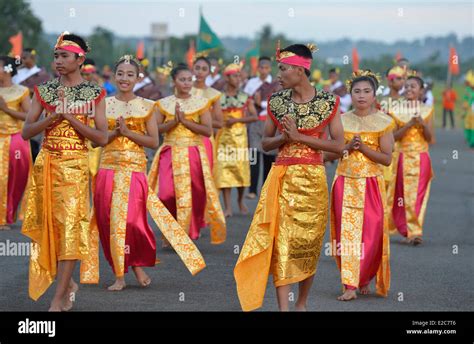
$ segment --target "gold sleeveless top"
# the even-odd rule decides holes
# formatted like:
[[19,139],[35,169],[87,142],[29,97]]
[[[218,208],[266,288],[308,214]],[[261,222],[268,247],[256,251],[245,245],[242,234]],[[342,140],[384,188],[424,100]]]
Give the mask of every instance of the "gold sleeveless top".
[[[0,87],[0,95],[5,101],[10,109],[17,111],[21,111],[21,103],[25,97],[29,96],[29,91],[26,87],[19,85],[13,85],[8,87]],[[21,131],[24,123],[22,120],[15,118],[4,112],[0,110],[0,134],[6,135],[10,135],[15,134]]]
[[[176,102],[180,104],[181,111],[183,111],[186,119],[199,123],[200,123],[200,116],[210,108],[210,101],[206,98],[193,95],[187,99],[180,99],[173,95],[157,100],[156,104],[159,110],[165,117],[165,122],[167,122],[174,119]],[[180,123],[164,135],[164,145],[182,146],[181,147],[197,145],[202,143],[202,136],[188,129],[182,124]]]
[[[78,85],[71,87],[64,86],[60,84],[59,79],[54,79],[34,88],[35,95],[42,105],[46,112],[46,116],[49,116],[52,112],[57,111],[58,113],[65,112],[73,113],[78,120],[87,125],[89,124],[89,115],[95,111],[95,107],[98,103],[105,95],[105,90],[94,84],[86,81]],[[50,128],[46,129],[43,141],[42,148],[47,150],[52,153],[77,152],[87,153],[88,149],[85,139],[81,134],[77,132],[71,124],[67,120],[63,119],[53,124]],[[61,101],[60,92],[64,95],[64,101]]]
[[[128,102],[122,101],[113,96],[106,98],[106,114],[109,131],[113,130],[116,126],[116,121],[119,117],[123,117],[128,128],[135,133],[146,134],[146,121],[154,114],[155,104],[153,101],[140,97],[138,97]],[[101,157],[100,168],[128,170],[146,173],[147,160],[144,148],[128,138],[123,136],[119,136],[104,147]]]
[[200,89],[195,87],[192,87],[191,91],[191,95],[194,95],[198,97],[203,97],[207,99],[210,103],[211,106],[219,100],[222,94],[221,92],[211,87],[208,87],[204,89]]
[[[420,102],[415,105],[402,107],[397,110],[390,113],[399,127],[406,125],[414,116],[420,116],[426,122],[430,120],[434,112],[434,108],[432,106],[428,106]],[[408,129],[399,142],[400,151],[411,152],[427,152],[429,148],[429,142],[427,142],[423,134],[423,128],[419,125],[415,125]]]
[[[328,123],[336,113],[339,105],[339,98],[325,91],[316,90],[316,95],[311,101],[302,104],[296,103],[292,100],[292,93],[291,89],[286,89],[273,94],[269,99],[268,104],[268,113],[278,128],[282,130],[281,120],[287,115],[291,116],[295,121],[299,132],[313,137],[320,138],[324,136],[324,130]],[[312,164],[323,164],[323,156],[321,151],[312,149],[308,146],[301,143],[288,143],[280,147],[276,160],[275,165]]]
[[[346,144],[350,142],[355,135],[359,135],[363,143],[373,150],[380,151],[379,138],[388,132],[392,131],[395,126],[394,120],[388,115],[381,111],[377,111],[376,113],[362,117],[358,116],[351,110],[341,116],[342,122],[344,129],[344,138]],[[340,159],[336,172],[339,175],[356,178],[370,177],[383,175],[383,165],[376,163],[359,151],[355,150],[346,156]]]

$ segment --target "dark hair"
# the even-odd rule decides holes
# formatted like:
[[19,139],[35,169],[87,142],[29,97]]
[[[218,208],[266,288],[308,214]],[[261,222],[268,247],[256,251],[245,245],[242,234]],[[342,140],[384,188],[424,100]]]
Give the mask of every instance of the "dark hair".
[[[68,40],[74,42],[80,46],[84,51],[86,53],[90,52],[90,49],[88,45],[85,40],[81,37],[77,35],[73,34],[67,34],[63,36],[63,40]],[[78,54],[76,54],[76,57],[78,57]]]
[[[281,50],[280,53],[285,52],[291,52],[299,56],[313,60],[311,59],[313,59],[311,50],[305,45],[301,44],[293,44]],[[305,68],[305,74],[308,78],[311,74],[310,70],[309,70]]]
[[338,72],[336,68],[331,68],[329,71],[329,73],[337,73]]
[[197,62],[201,60],[202,61],[204,61],[208,66],[210,70],[211,68],[211,63],[209,59],[204,56],[200,56],[196,58],[193,64],[193,65],[197,63]]
[[94,65],[94,66],[96,65],[94,60],[90,58],[86,58],[84,62],[84,65]]
[[135,67],[137,76],[138,76],[140,72],[140,68],[139,64],[135,59],[127,57],[123,56],[125,57],[120,58],[115,64],[113,70],[114,74],[115,74],[118,68],[118,66],[124,63],[127,63],[132,65]]
[[12,68],[12,72],[10,73],[11,77],[15,76],[17,73],[17,59],[13,58],[9,56],[0,56],[0,61],[4,62],[3,63],[3,67],[4,67],[10,64]]
[[407,81],[411,79],[415,79],[419,84],[421,89],[425,88],[424,87],[424,82],[422,78],[418,76],[414,75],[407,77]]
[[352,90],[356,83],[362,82],[365,81],[369,82],[373,90],[374,96],[376,93],[377,88],[378,90],[378,82],[375,78],[368,76],[360,76],[358,77],[357,77],[352,81],[350,89],[350,93],[352,93]]
[[266,56],[261,56],[260,58],[259,56],[258,62],[260,63],[262,61],[267,61],[271,63],[271,61],[270,57]]
[[30,48],[24,48],[23,51],[23,53],[33,54],[31,53],[36,49]]
[[175,80],[177,75],[182,71],[190,71],[188,66],[187,65],[183,63],[179,63],[177,66],[172,69],[170,74],[173,80]]

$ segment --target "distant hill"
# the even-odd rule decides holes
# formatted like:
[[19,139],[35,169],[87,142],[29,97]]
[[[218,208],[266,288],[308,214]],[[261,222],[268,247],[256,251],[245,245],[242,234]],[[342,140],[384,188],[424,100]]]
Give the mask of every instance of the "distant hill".
[[[377,59],[384,55],[388,55],[395,56],[399,50],[403,57],[408,58],[411,62],[415,63],[429,59],[434,63],[446,63],[449,57],[449,45],[453,45],[456,49],[461,61],[470,59],[474,57],[474,37],[472,36],[460,39],[454,34],[449,34],[442,37],[433,37],[429,36],[424,38],[411,41],[402,40],[390,43],[368,40],[362,40],[354,41],[349,38],[345,38],[333,41],[321,42],[310,40],[301,40],[300,42],[307,43],[311,42],[316,43],[319,49],[317,53],[318,57],[326,59],[329,58],[334,59],[334,63],[345,55],[351,56],[352,48],[356,47],[359,55],[361,59]],[[246,38],[237,38],[226,37],[222,38],[223,44],[230,50],[234,51],[238,54],[242,54],[251,47],[253,41]]]
[[[356,47],[359,55],[361,59],[376,59],[383,55],[390,55],[395,56],[398,51],[405,57],[414,63],[429,59],[434,63],[445,63],[449,55],[449,47],[451,43],[456,49],[460,57],[461,61],[474,57],[474,37],[472,36],[460,39],[454,34],[450,34],[440,37],[433,37],[429,36],[424,38],[411,41],[402,40],[392,43],[368,40],[361,40],[355,41],[348,38],[339,39],[334,41],[320,42],[308,40],[302,40],[299,42],[314,42],[319,46],[318,56],[321,58],[334,58],[336,64],[338,59],[345,55],[350,55],[353,47]],[[221,39],[224,45],[230,54],[244,55],[246,51],[252,47],[253,40],[245,37],[222,37]],[[137,42],[144,37],[125,37],[115,36],[115,43],[121,45],[129,45],[132,47],[136,47]],[[52,45],[56,42],[57,34],[46,34],[45,39]],[[145,45],[150,38],[145,37]]]

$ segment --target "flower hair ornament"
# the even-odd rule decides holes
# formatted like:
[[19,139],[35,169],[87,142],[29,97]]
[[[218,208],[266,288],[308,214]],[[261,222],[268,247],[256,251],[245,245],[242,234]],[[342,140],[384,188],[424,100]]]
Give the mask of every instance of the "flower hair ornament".
[[4,72],[12,74],[11,73],[13,72],[13,68],[11,64],[7,64],[9,65],[5,65],[3,68]]

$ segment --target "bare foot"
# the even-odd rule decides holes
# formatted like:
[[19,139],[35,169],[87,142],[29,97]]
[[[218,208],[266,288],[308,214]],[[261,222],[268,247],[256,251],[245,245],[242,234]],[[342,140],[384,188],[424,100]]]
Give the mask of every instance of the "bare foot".
[[340,301],[349,301],[357,298],[356,292],[355,290],[347,289],[346,289],[344,293],[340,296],[337,299]]
[[11,230],[11,227],[7,225],[1,225],[0,227],[0,231],[4,231]]
[[408,245],[412,244],[412,239],[408,238],[404,238],[403,242],[404,244],[408,244]]
[[162,248],[169,248],[171,246],[168,240],[163,237],[162,240]]
[[306,312],[307,311],[306,306],[307,305],[301,305],[295,304],[295,311],[304,312]]
[[53,301],[51,304],[49,309],[48,312],[61,312],[63,309],[61,302],[57,302]]
[[75,300],[76,294],[79,289],[79,287],[77,283],[75,283],[71,278],[71,281],[67,290],[63,303],[62,307],[61,307],[63,311],[68,311],[73,308],[73,303]]
[[110,291],[119,291],[123,290],[126,286],[126,284],[124,279],[123,277],[121,278],[117,278],[115,282],[110,286],[107,289]]
[[249,211],[247,207],[243,201],[239,204],[240,212],[242,215],[246,215],[250,212]]
[[132,267],[133,270],[137,279],[137,280],[142,287],[147,287],[151,284],[151,280],[150,278],[141,267]]
[[227,209],[228,210],[225,210],[224,215],[227,219],[227,217],[232,217],[233,215],[233,213],[231,209]]
[[418,245],[422,244],[422,238],[420,237],[415,237],[412,241],[412,242],[414,246],[418,246]]
[[249,199],[255,199],[257,195],[254,193],[250,193],[246,195],[246,198]]
[[360,288],[360,294],[363,295],[367,295],[371,293],[371,291],[369,285],[367,285]]

